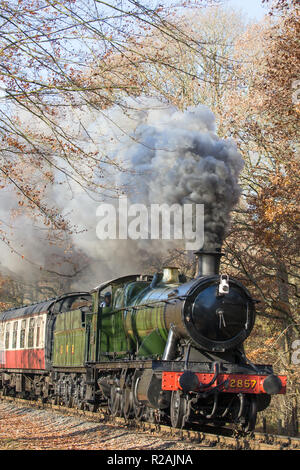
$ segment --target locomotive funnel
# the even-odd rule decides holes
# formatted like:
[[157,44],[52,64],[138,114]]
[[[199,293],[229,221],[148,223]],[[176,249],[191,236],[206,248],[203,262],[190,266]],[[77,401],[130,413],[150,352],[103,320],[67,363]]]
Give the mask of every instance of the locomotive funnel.
[[209,276],[218,275],[219,273],[220,260],[223,255],[220,250],[213,252],[206,251],[200,250],[194,253],[198,259],[198,268],[197,272],[196,277]]

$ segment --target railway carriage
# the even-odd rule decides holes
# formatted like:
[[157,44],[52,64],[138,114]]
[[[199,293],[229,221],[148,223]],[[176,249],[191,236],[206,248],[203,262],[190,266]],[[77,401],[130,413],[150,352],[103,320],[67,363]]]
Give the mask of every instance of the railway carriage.
[[[51,371],[54,354],[53,347],[55,326],[58,316],[67,310],[75,319],[77,307],[86,303],[89,295],[85,293],[73,293],[35,304],[0,313],[0,352],[1,366],[0,383],[5,393],[14,392],[33,397],[40,396],[47,397],[49,393],[50,379],[49,371]],[[76,315],[81,314],[79,309]]]
[[[255,301],[243,285],[225,274],[219,274],[220,252],[198,252],[198,273],[195,279],[187,279],[175,268],[169,267],[154,275],[130,275],[106,282],[89,292],[75,292],[38,304],[0,313],[1,364],[0,383],[4,393],[28,396],[96,411],[99,406],[106,405],[113,416],[169,422],[175,427],[184,427],[190,423],[222,425],[234,423],[247,432],[254,428],[257,414],[268,406],[272,395],[286,392],[286,377],[274,375],[272,366],[252,364],[245,355],[243,344],[251,333],[255,320]],[[111,295],[112,302],[109,309],[101,307],[107,290]]]
[[45,370],[45,362],[46,326],[48,309],[54,301],[48,301],[26,307],[11,310],[0,314],[0,329],[1,359],[2,367],[15,370],[20,369]]

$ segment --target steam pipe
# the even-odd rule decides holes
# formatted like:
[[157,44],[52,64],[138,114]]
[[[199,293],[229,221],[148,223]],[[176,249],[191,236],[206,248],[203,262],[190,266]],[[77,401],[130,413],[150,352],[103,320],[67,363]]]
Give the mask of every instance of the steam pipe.
[[173,360],[176,355],[176,348],[178,339],[178,335],[175,331],[174,325],[172,324],[169,331],[167,341],[163,355],[162,360],[165,361],[169,361]]

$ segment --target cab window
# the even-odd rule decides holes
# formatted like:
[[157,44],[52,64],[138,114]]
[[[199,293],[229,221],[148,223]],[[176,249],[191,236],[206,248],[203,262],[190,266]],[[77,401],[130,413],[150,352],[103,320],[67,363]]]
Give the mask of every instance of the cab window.
[[99,292],[99,306],[104,307],[105,307],[105,295],[106,293],[110,293],[111,295],[111,301],[110,306],[111,308],[113,304],[112,287],[110,286],[106,286],[103,290]]

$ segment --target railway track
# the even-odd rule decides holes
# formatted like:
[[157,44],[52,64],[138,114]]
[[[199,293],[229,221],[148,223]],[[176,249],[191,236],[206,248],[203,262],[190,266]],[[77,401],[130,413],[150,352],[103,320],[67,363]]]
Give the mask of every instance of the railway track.
[[[285,436],[273,435],[254,432],[249,435],[243,435],[239,434],[235,435],[233,431],[226,429],[221,435],[220,430],[216,431],[201,431],[193,429],[176,429],[166,425],[146,422],[142,422],[135,420],[127,420],[121,417],[113,417],[108,413],[106,408],[101,408],[94,412],[47,403],[38,400],[36,401],[7,396],[0,395],[0,400],[13,403],[18,406],[29,407],[48,410],[70,416],[83,417],[88,421],[98,422],[115,425],[120,425],[153,436],[161,437],[161,439],[180,438],[180,440],[193,443],[196,447],[207,447],[219,449],[238,450],[300,450],[300,438],[296,438]],[[232,435],[228,435],[231,431]]]

